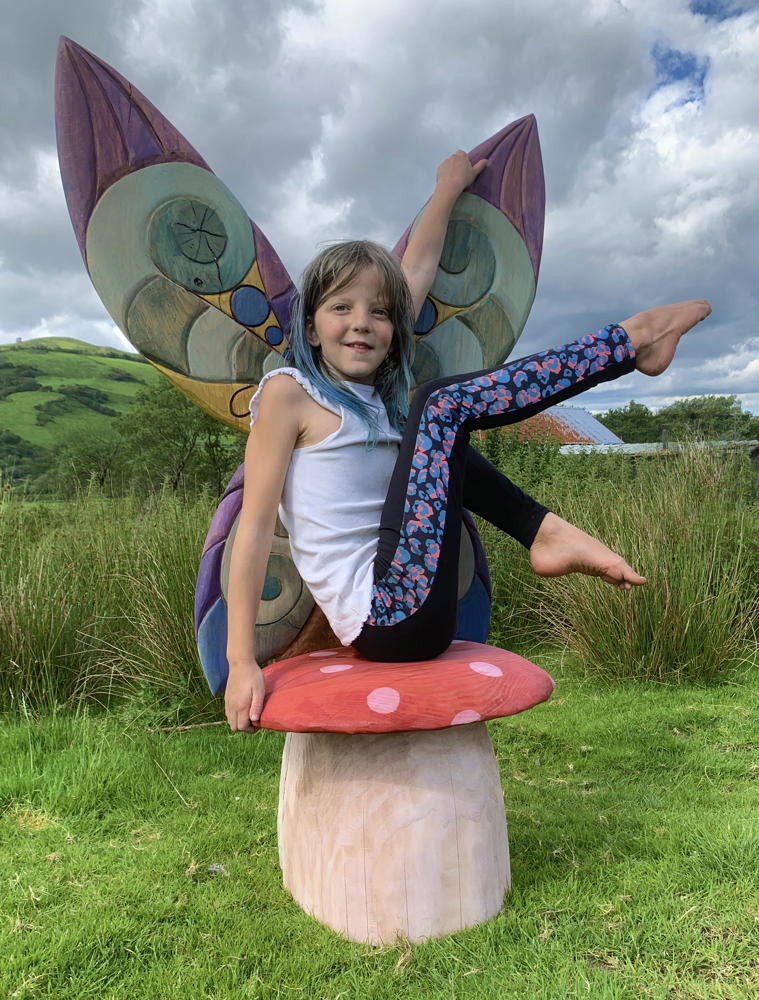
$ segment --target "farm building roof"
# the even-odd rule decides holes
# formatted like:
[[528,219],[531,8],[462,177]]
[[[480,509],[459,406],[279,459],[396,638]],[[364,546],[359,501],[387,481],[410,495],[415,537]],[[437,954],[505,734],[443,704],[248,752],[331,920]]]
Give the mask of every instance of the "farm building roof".
[[546,439],[557,441],[564,445],[595,444],[622,444],[621,440],[585,410],[579,407],[557,406],[536,415],[516,425],[517,432],[521,440]]

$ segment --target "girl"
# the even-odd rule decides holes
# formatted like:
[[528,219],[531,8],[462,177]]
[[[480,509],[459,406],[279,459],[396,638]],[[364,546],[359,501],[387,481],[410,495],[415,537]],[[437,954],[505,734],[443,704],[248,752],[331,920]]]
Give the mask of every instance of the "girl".
[[289,534],[293,560],[342,644],[352,644],[365,658],[397,661],[433,658],[449,646],[455,625],[461,512],[465,506],[515,535],[530,551],[531,567],[542,576],[585,571],[626,590],[646,582],[619,555],[530,500],[467,445],[469,431],[518,421],[601,382],[637,370],[656,376],[670,364],[680,336],[711,312],[703,299],[648,310],[553,351],[545,351],[488,371],[439,379],[420,386],[408,407],[414,322],[435,276],[452,206],[487,164],[484,160],[473,166],[461,150],[441,164],[434,193],[408,243],[402,262],[373,243],[343,243],[326,249],[307,267],[292,320],[290,366],[268,373],[251,402],[251,431],[246,449],[244,499],[233,548],[229,579],[226,714],[232,730],[253,731],[263,705],[264,681],[254,650],[254,628],[278,509]]

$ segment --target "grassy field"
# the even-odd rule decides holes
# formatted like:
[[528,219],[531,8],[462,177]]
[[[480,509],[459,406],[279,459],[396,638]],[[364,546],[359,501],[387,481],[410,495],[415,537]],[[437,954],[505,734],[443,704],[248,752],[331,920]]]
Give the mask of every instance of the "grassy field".
[[[593,456],[550,457],[527,451],[532,467],[516,468],[514,479],[531,489],[561,515],[606,541],[650,578],[647,586],[625,594],[584,576],[542,581],[531,573],[524,549],[486,524],[481,527],[494,587],[490,641],[522,653],[543,641],[576,653],[589,673],[601,677],[703,682],[728,678],[744,662],[756,662],[759,615],[759,514],[749,460],[694,449],[680,457],[676,465],[650,464],[631,479],[624,465]],[[159,695],[187,695],[195,705],[204,692],[197,664],[191,613],[199,556],[216,501],[208,492],[187,498],[171,493],[110,499],[93,490],[72,503],[25,502],[8,489],[0,499],[0,711],[49,710],[59,705],[107,704],[111,696],[148,686]]]
[[276,802],[282,735],[230,733],[220,699],[211,699],[197,665],[190,612],[199,552],[216,501],[211,495],[108,498],[91,490],[72,503],[26,502],[8,490],[0,494],[0,758],[0,906],[0,996],[23,1000],[241,998],[573,998],[684,1000],[753,1000],[759,993],[759,822],[757,810],[759,515],[748,461],[695,448],[674,461],[640,466],[584,455],[565,462],[553,450],[530,447],[501,456],[514,479],[564,516],[603,537],[650,576],[646,589],[624,595],[590,579],[538,580],[517,544],[482,528],[495,590],[491,639],[546,666],[558,683],[553,699],[529,712],[489,724],[501,771],[509,822],[514,886],[501,915],[482,926],[412,948],[403,942],[376,949],[346,942],[305,915],[282,889],[276,848]]
[[177,719],[148,702],[131,702],[112,714],[51,715],[6,722],[0,737],[2,821],[0,960],[0,995],[19,1000],[155,1000],[279,998],[346,1000],[413,998],[659,998],[665,1000],[749,1000],[759,995],[759,915],[756,733],[757,673],[754,669],[715,687],[591,681],[571,662],[543,650],[533,654],[558,680],[554,698],[530,712],[489,724],[502,774],[512,853],[513,888],[500,915],[484,925],[411,948],[401,942],[378,949],[346,942],[304,914],[282,888],[276,846],[276,805],[281,733],[233,734],[224,726],[157,732]]

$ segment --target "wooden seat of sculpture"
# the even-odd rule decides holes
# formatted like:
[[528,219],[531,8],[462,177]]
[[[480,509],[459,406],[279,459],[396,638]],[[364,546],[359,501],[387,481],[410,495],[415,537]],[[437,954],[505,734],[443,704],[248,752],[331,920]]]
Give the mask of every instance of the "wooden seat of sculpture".
[[485,644],[455,640],[448,650],[433,660],[404,663],[389,663],[364,660],[351,647],[312,652],[275,663],[265,668],[266,696],[260,722],[261,727],[289,732],[385,733],[420,730],[433,730],[515,714],[546,700],[553,690],[553,681],[545,671],[518,655]]

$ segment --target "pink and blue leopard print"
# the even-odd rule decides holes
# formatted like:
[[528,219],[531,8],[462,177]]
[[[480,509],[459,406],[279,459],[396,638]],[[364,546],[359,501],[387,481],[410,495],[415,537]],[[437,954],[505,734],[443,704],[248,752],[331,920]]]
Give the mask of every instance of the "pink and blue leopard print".
[[452,383],[437,389],[430,394],[420,420],[408,480],[400,540],[388,572],[374,585],[367,625],[393,625],[412,615],[427,598],[437,569],[445,525],[449,478],[449,457],[458,433],[466,421],[470,430],[479,418],[503,417],[504,425],[530,416],[545,407],[537,405],[564,390],[576,386],[581,390],[583,381],[615,364],[629,362],[636,354],[625,330],[613,324],[555,350],[548,350],[508,364],[462,383]]

